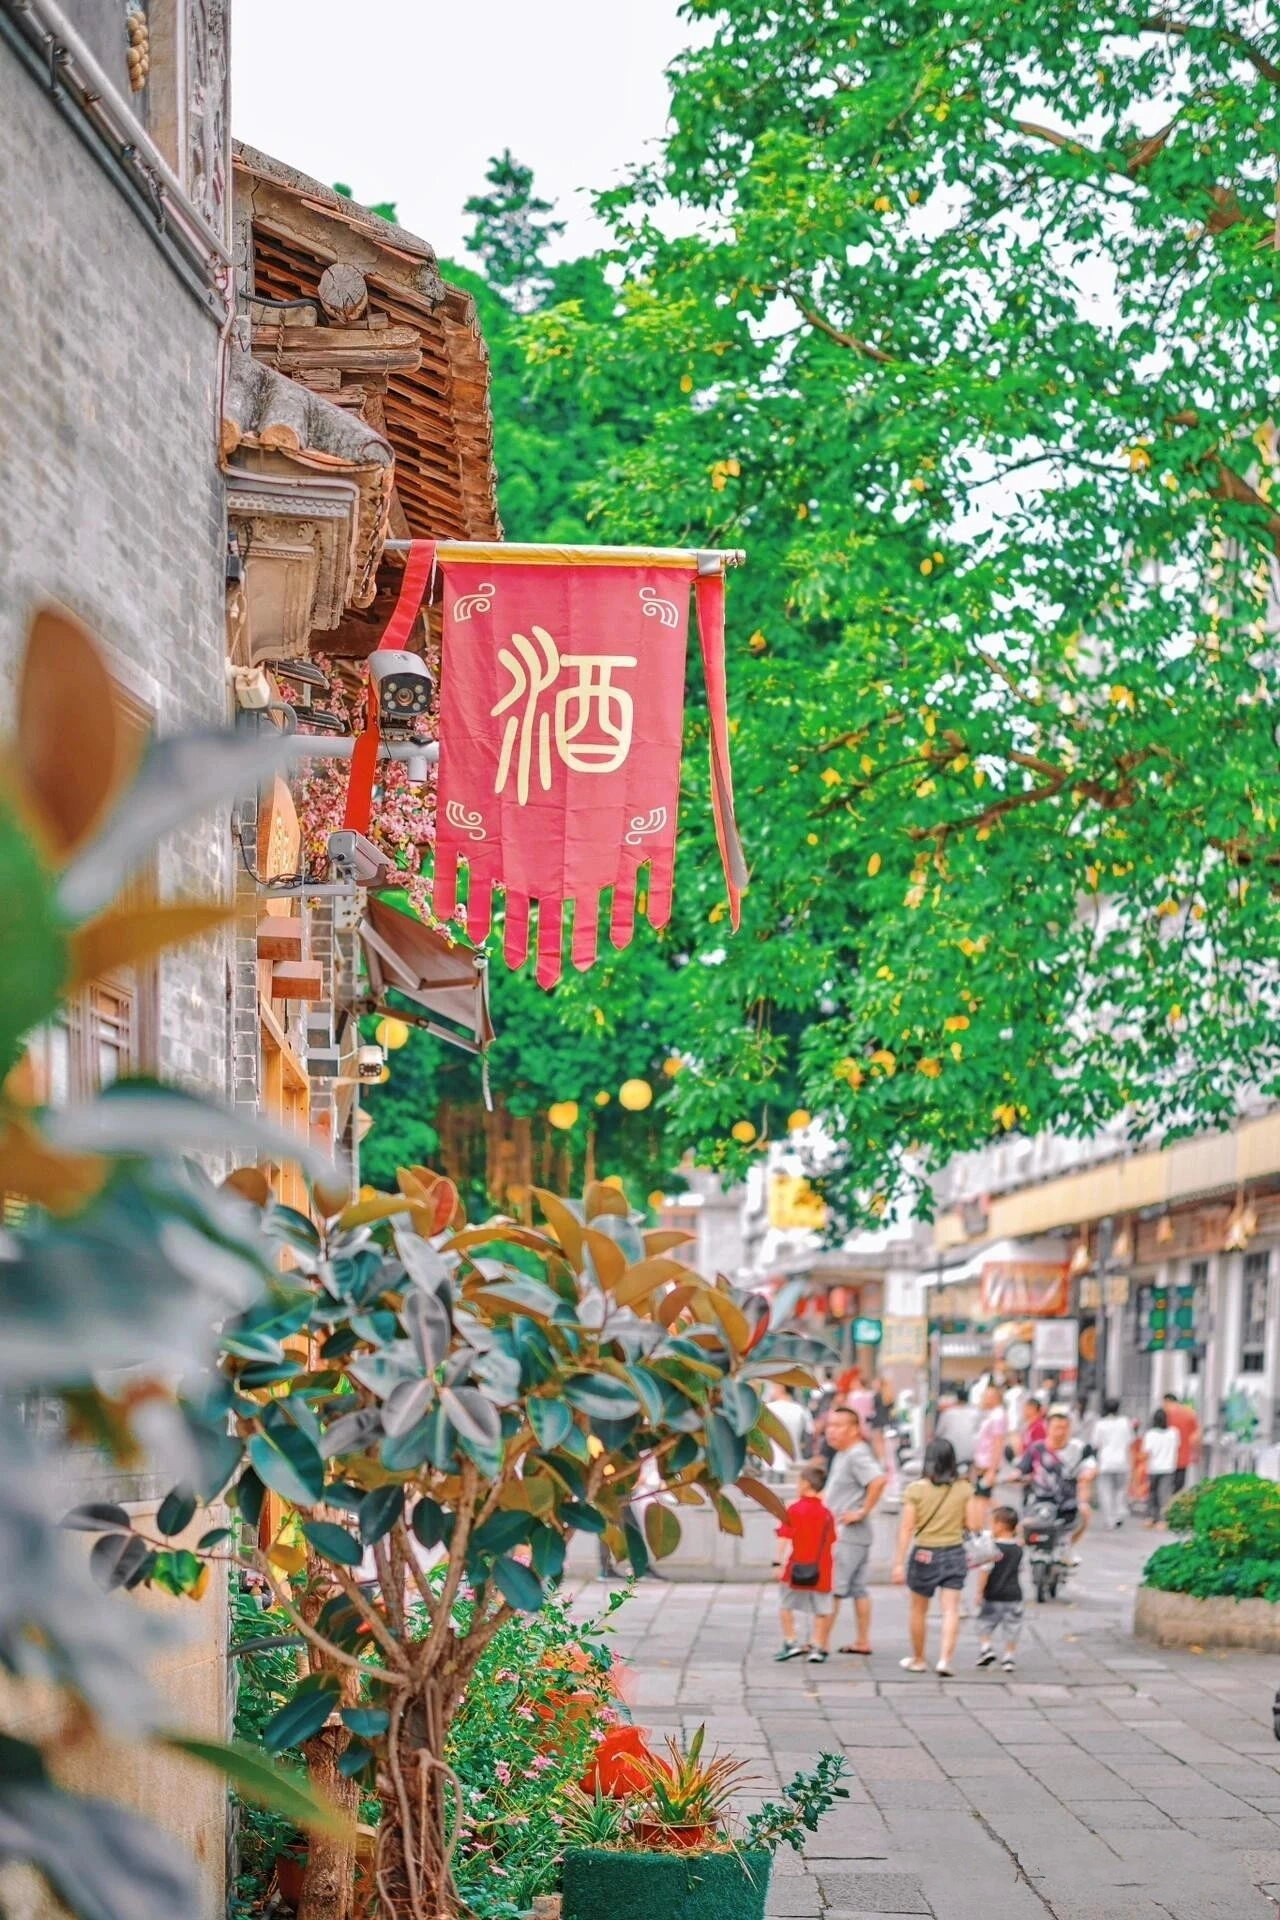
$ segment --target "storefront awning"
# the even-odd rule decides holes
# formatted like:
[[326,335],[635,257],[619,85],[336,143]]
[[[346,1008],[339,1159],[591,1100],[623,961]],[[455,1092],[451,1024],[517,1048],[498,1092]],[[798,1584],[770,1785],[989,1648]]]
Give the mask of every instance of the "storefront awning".
[[[488,1002],[485,956],[453,943],[420,920],[370,896],[360,932],[374,1010],[415,1025],[468,1052],[483,1052],[493,1038]],[[393,1005],[387,996],[394,992],[398,997]]]

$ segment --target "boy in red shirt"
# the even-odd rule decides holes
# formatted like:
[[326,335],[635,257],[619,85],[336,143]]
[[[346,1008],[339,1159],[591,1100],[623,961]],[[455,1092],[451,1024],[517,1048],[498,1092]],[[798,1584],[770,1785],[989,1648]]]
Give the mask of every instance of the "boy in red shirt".
[[[774,1658],[781,1662],[807,1655],[810,1664],[823,1664],[829,1657],[827,1645],[834,1621],[833,1576],[833,1550],[837,1536],[834,1518],[819,1496],[825,1480],[824,1468],[815,1461],[802,1467],[800,1496],[787,1510],[786,1522],[777,1529],[779,1537],[790,1542],[790,1553],[780,1575],[783,1645]],[[797,1615],[811,1623],[811,1634],[802,1642],[796,1639]]]

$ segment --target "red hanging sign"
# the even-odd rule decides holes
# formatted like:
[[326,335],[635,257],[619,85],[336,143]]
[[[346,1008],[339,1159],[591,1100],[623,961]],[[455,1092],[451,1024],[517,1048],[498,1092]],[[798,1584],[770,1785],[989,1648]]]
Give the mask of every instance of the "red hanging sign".
[[515,968],[528,956],[531,910],[537,906],[537,979],[548,987],[561,975],[563,904],[573,901],[572,963],[583,970],[596,959],[600,895],[612,888],[609,934],[617,948],[631,940],[641,869],[649,868],[644,910],[655,927],[669,919],[677,828],[690,586],[694,576],[709,703],[713,806],[735,928],[746,873],[733,815],[724,672],[724,584],[718,556],[700,574],[697,559],[545,549],[546,558],[470,556],[447,546],[438,555],[443,581],[442,682],[434,911],[444,921],[456,911],[460,863],[469,870],[465,925],[476,943],[489,933],[493,888],[505,888],[505,959]]

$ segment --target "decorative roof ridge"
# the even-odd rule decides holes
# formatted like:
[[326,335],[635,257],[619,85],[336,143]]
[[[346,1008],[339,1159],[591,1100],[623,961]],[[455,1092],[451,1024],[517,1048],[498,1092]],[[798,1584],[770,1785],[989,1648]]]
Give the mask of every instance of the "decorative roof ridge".
[[300,170],[241,141],[232,140],[233,163],[245,171],[318,204],[326,211],[367,232],[375,242],[415,256],[439,271],[438,256],[430,243],[351,198],[338,194],[330,185],[317,181]]

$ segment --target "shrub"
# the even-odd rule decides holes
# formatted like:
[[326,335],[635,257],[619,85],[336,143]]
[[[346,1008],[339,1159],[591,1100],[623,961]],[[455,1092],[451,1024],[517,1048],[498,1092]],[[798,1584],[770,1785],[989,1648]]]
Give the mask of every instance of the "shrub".
[[1191,1538],[1157,1548],[1144,1569],[1144,1584],[1159,1590],[1185,1593],[1198,1597],[1263,1598],[1280,1601],[1280,1485],[1251,1475],[1232,1474],[1210,1480],[1176,1497],[1169,1507],[1169,1525]]

